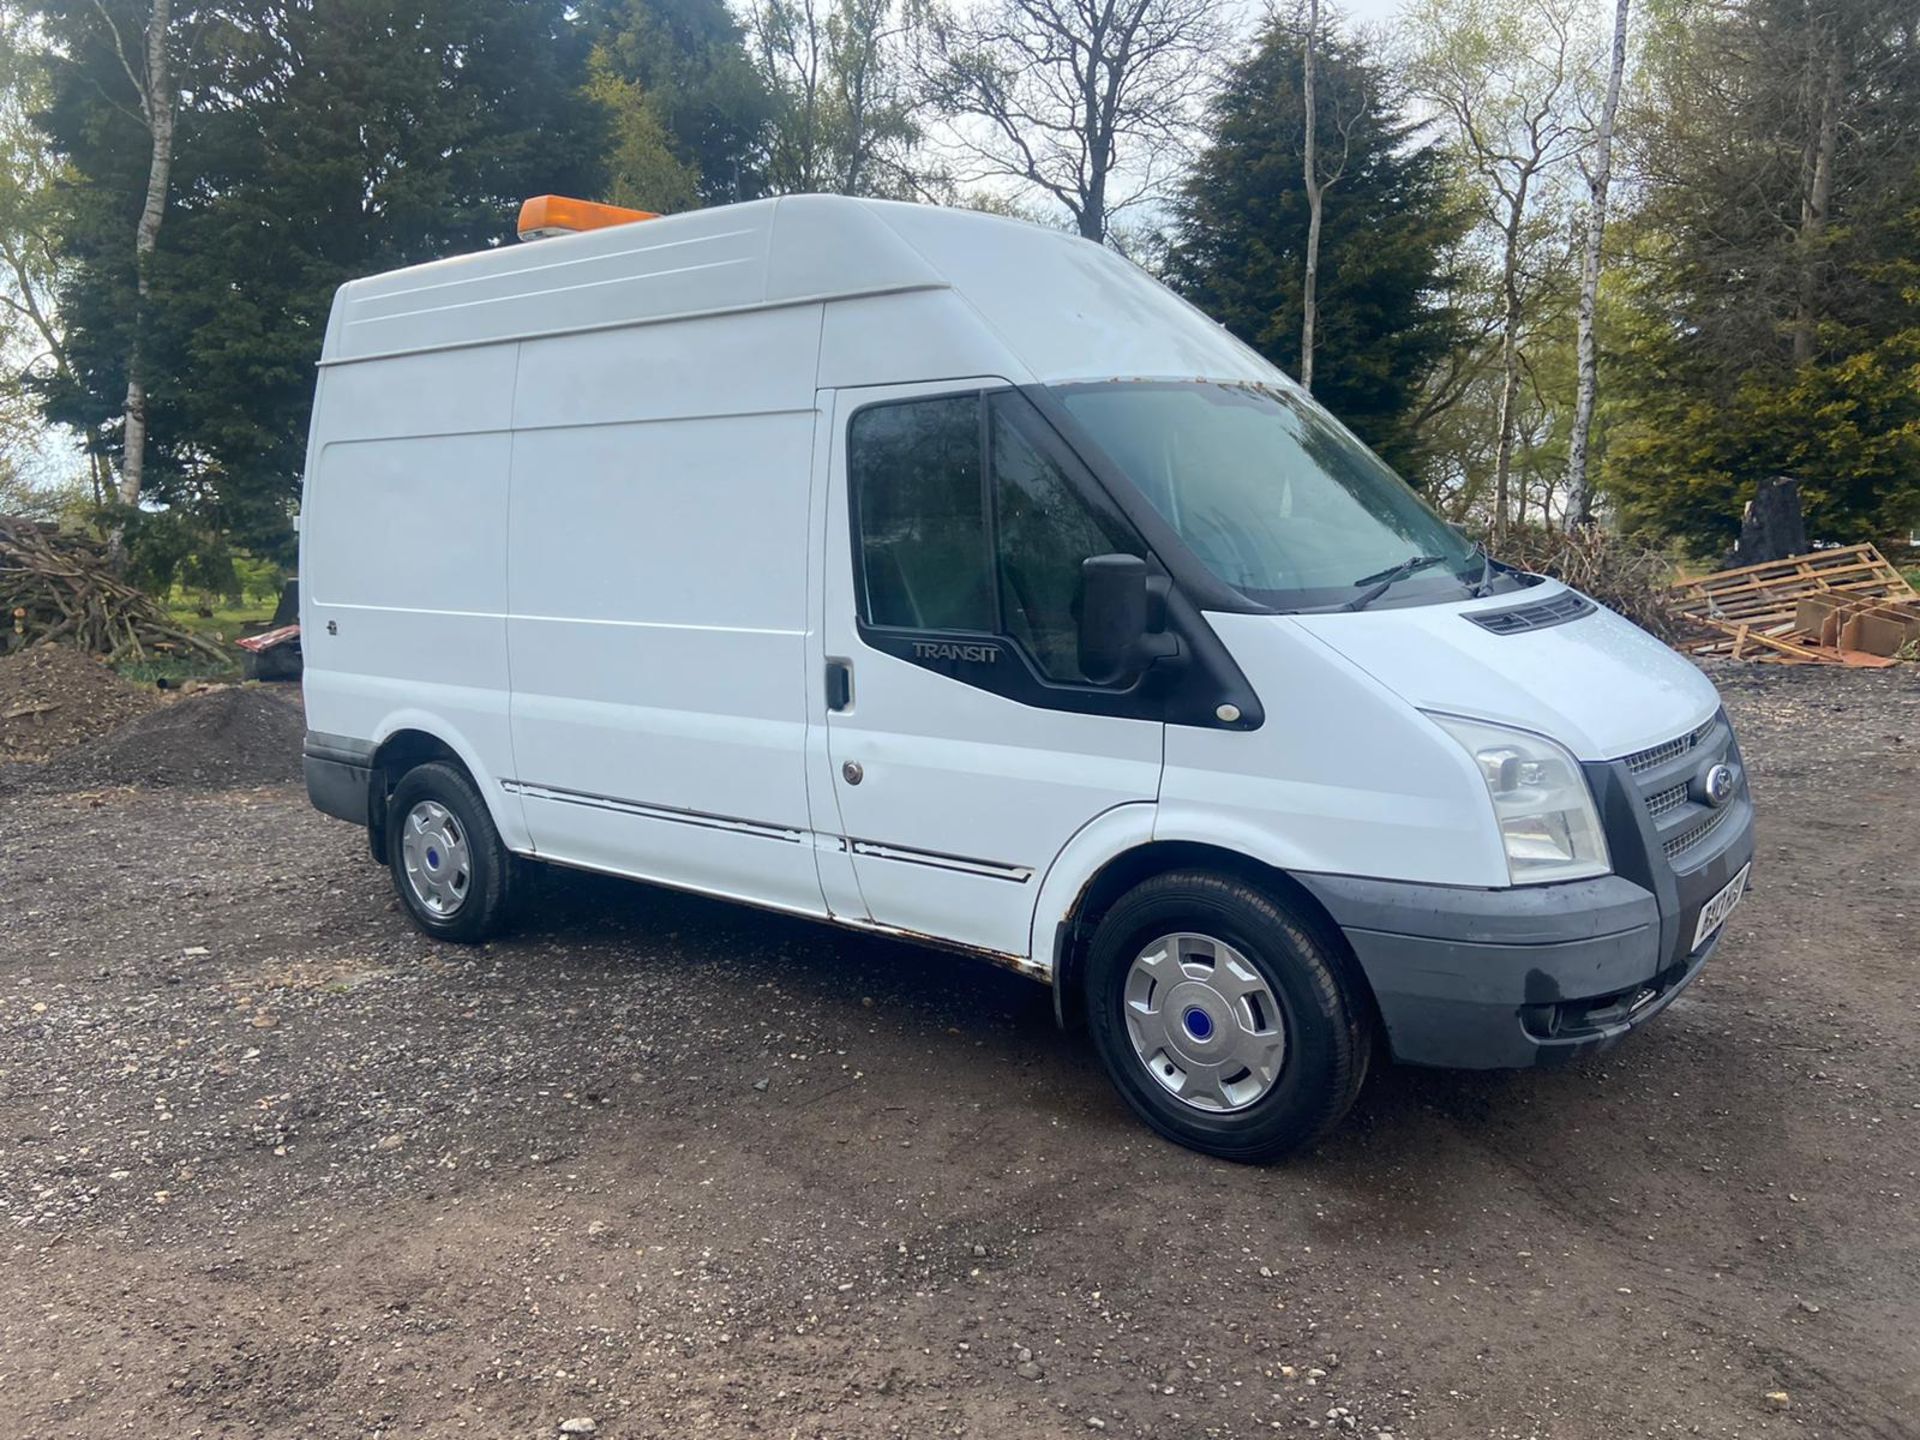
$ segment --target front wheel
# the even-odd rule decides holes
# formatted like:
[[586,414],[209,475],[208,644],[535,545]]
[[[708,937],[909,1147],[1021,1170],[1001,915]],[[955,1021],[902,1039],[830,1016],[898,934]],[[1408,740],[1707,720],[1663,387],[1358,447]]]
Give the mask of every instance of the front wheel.
[[1348,989],[1338,956],[1314,928],[1274,895],[1233,877],[1188,870],[1149,879],[1121,898],[1097,925],[1085,972],[1087,1015],[1095,1046],[1121,1096],[1155,1131],[1195,1150],[1243,1162],[1270,1160],[1324,1136],[1346,1114],[1365,1080],[1372,1035],[1365,1007]]
[[498,932],[503,924],[512,861],[478,791],[459,768],[435,761],[406,772],[392,794],[386,828],[388,859],[398,895],[417,926],[433,938],[475,944]]

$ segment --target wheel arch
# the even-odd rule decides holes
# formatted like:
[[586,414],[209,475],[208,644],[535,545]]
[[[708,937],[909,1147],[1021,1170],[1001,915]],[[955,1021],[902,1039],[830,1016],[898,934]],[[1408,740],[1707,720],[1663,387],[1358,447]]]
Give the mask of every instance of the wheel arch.
[[1371,988],[1338,924],[1311,892],[1281,868],[1230,847],[1207,841],[1149,838],[1111,853],[1076,887],[1070,907],[1058,914],[1047,935],[1056,1019],[1063,1028],[1072,1028],[1082,1020],[1081,982],[1088,945],[1102,917],[1124,894],[1151,877],[1192,868],[1237,877],[1281,899],[1303,923],[1311,927],[1338,961],[1355,997],[1371,1012],[1375,1010]]
[[525,849],[525,826],[518,806],[501,803],[496,783],[465,738],[438,725],[426,716],[402,715],[384,725],[376,743],[369,779],[369,841],[376,858],[384,862],[384,836],[388,799],[406,772],[423,764],[439,762],[455,766],[466,776],[479,794],[509,850]]

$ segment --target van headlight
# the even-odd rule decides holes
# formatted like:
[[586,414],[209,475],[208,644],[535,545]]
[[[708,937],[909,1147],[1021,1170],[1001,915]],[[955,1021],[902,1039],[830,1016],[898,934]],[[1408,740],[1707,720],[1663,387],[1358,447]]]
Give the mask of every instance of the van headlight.
[[1492,800],[1513,885],[1580,879],[1610,873],[1610,859],[1591,790],[1577,761],[1567,750],[1545,736],[1480,721],[1429,712],[1429,718],[1461,745],[1474,760]]

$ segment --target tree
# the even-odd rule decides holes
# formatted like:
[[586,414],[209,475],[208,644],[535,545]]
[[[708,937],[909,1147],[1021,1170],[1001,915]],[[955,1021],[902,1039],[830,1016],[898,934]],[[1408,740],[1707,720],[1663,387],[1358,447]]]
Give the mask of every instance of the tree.
[[694,178],[699,202],[713,205],[756,198],[766,192],[765,165],[774,104],[744,45],[744,32],[725,0],[587,0],[579,9],[579,23],[601,54],[602,72],[632,86],[652,115],[672,155]]
[[905,87],[902,48],[909,27],[889,0],[764,0],[748,18],[749,45],[774,107],[766,178],[774,192],[825,192],[849,194],[912,195],[919,187],[909,157],[920,136]]
[[1586,75],[1576,0],[1521,4],[1508,0],[1425,0],[1406,17],[1412,51],[1409,68],[1413,85],[1445,120],[1455,151],[1480,200],[1482,220],[1499,252],[1500,376],[1492,529],[1501,538],[1512,514],[1510,490],[1529,303],[1536,289],[1530,271],[1536,247],[1557,234],[1557,225],[1539,223],[1567,164],[1588,141],[1577,104]]
[[[34,481],[61,478],[48,473],[55,444],[40,415],[34,388],[37,380],[69,371],[64,328],[56,299],[62,273],[57,251],[69,180],[32,117],[48,102],[44,47],[28,17],[8,0],[0,0],[0,471],[12,478],[0,513],[19,512]],[[105,456],[90,445],[85,451],[96,503],[110,494],[115,480]]]
[[1317,313],[1317,278],[1326,189],[1336,183],[1343,172],[1348,150],[1343,147],[1341,163],[1331,175],[1322,175],[1318,153],[1318,112],[1315,69],[1320,29],[1320,0],[1308,0],[1302,52],[1303,92],[1303,180],[1309,208],[1309,223],[1303,270],[1303,289],[1299,376],[1302,387],[1310,393],[1313,386]]
[[606,115],[610,137],[604,198],[617,205],[662,214],[697,208],[700,204],[700,175],[677,154],[658,107],[638,82],[621,77],[605,45],[593,50],[587,93]]
[[[1419,480],[1428,470],[1421,427],[1458,392],[1437,373],[1466,338],[1447,293],[1455,282],[1453,253],[1469,218],[1451,192],[1443,156],[1398,112],[1385,71],[1361,42],[1325,33],[1319,46],[1317,128],[1324,147],[1344,156],[1339,203],[1326,209],[1322,239],[1324,258],[1316,395],[1401,472]],[[1207,141],[1174,204],[1174,238],[1165,268],[1170,283],[1278,366],[1296,374],[1303,340],[1304,265],[1311,220],[1304,173],[1304,26],[1278,17],[1267,22],[1250,55],[1229,69],[1210,109]],[[1435,387],[1448,393],[1433,405]]]
[[[173,53],[181,41],[176,29],[195,12],[176,13],[172,0],[102,0],[84,14],[63,6],[49,10],[43,18],[49,30],[68,46],[68,54],[87,67],[101,101],[137,124],[144,169],[137,208],[121,241],[133,292],[118,366],[125,380],[120,412],[118,502],[126,510],[137,504],[144,490],[148,452],[150,343],[147,335],[156,251],[170,193],[174,157],[178,87]],[[113,537],[118,552],[121,532],[117,526]]]
[[119,236],[148,193],[143,119],[109,84],[121,71],[110,33],[90,5],[44,0],[46,25],[60,43],[45,123],[75,176],[73,212],[62,236],[70,377],[46,386],[50,416],[111,438],[116,387],[125,383],[129,336],[135,332],[150,421],[146,475],[128,540],[176,543],[183,528],[198,546],[244,545],[277,559],[291,553],[290,512],[301,468],[313,377],[334,289],[353,277],[501,242],[522,197],[550,189],[597,189],[606,140],[599,112],[584,95],[586,47],[559,0],[260,0],[247,10],[173,10],[176,44],[169,57],[178,91],[171,200],[139,294]]
[[1920,42],[1910,6],[1890,0],[1835,0],[1814,9],[1788,0],[1745,0],[1735,7],[1690,3],[1649,13],[1643,97],[1630,118],[1644,200],[1628,221],[1627,334],[1616,364],[1624,382],[1603,477],[1629,524],[1717,553],[1735,539],[1743,506],[1759,481],[1783,472],[1799,478],[1809,531],[1818,540],[1872,539],[1920,522],[1920,265]]
[[1008,179],[1036,188],[1064,206],[1080,236],[1106,241],[1115,216],[1167,191],[1187,150],[1205,70],[1224,37],[1211,0],[987,0],[979,7],[939,17],[932,26],[927,81],[931,103],[955,122],[960,187]]
[[1575,411],[1569,451],[1567,483],[1569,523],[1579,525],[1591,521],[1591,487],[1589,478],[1588,449],[1597,389],[1596,317],[1611,171],[1614,130],[1626,56],[1630,0],[1617,0],[1606,89],[1591,163],[1587,170],[1588,210],[1578,312],[1577,359],[1579,370]]

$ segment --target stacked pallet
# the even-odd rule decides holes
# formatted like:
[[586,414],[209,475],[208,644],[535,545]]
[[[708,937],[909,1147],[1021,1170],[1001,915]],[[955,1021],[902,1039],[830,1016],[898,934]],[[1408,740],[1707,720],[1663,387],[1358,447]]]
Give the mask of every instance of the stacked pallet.
[[1727,571],[1679,583],[1670,592],[1669,607],[1683,633],[1682,647],[1691,653],[1793,664],[1887,665],[1920,652],[1920,595],[1872,544],[1826,550]]

